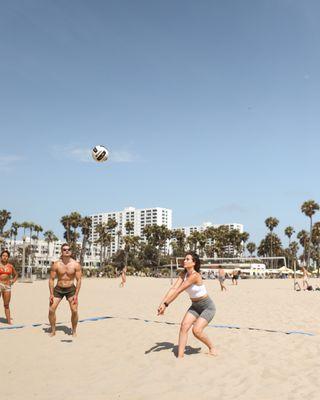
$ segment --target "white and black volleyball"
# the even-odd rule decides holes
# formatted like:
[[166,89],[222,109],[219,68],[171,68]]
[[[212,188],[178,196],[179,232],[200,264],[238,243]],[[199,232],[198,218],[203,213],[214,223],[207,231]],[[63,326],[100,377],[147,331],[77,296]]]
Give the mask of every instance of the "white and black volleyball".
[[92,156],[95,161],[100,162],[104,162],[108,160],[109,154],[108,150],[105,146],[101,145],[96,145],[92,150]]

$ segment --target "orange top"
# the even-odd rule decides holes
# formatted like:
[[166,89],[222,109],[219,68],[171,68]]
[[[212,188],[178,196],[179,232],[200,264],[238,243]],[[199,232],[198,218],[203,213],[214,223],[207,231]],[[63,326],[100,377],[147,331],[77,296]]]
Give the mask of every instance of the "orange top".
[[12,274],[13,270],[13,266],[10,264],[6,264],[8,265],[4,266],[0,264],[0,275],[8,275],[8,276]]

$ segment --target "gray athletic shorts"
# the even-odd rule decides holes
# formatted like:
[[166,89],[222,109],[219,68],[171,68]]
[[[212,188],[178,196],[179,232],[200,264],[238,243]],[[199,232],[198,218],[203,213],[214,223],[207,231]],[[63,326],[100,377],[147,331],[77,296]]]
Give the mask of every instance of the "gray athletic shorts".
[[215,314],[216,310],[215,306],[213,302],[210,297],[207,297],[203,299],[195,302],[192,302],[191,307],[187,311],[196,317],[201,317],[207,320],[208,324],[213,318]]

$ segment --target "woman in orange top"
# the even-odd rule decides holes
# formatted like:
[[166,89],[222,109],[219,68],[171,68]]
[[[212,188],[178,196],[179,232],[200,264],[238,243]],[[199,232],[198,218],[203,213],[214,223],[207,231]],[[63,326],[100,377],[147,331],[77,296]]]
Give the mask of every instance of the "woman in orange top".
[[9,305],[11,297],[11,286],[15,283],[18,278],[18,275],[13,265],[8,263],[10,255],[9,251],[5,250],[1,252],[0,258],[1,256],[0,265],[0,298],[2,294],[6,319],[8,324],[11,324],[10,311]]

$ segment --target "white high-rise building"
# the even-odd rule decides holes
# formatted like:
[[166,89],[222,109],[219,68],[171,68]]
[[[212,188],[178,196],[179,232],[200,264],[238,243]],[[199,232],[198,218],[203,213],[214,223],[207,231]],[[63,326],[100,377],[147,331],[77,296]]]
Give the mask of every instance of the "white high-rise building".
[[[118,249],[122,248],[121,237],[129,234],[132,235],[139,236],[144,240],[143,229],[149,225],[163,225],[170,229],[172,228],[172,211],[171,209],[156,207],[153,208],[137,209],[133,207],[128,207],[121,211],[108,212],[91,215],[92,222],[91,241],[94,244],[100,236],[96,231],[96,226],[100,223],[106,223],[110,220],[114,219],[117,223],[117,226],[110,232],[113,238],[110,251],[110,255],[114,254]],[[127,221],[133,223],[133,230],[127,233],[126,226]]]
[[[235,229],[242,233],[244,232],[244,228],[243,224],[236,223],[214,224],[210,223],[212,222],[206,222],[202,224],[203,225],[184,227],[174,228],[174,230],[179,230],[183,232],[186,236],[187,239],[192,233],[197,232],[204,232],[208,227],[219,228],[220,226],[224,226],[226,227],[230,230]],[[234,248],[232,246],[228,246],[227,248],[229,253],[231,254],[234,252]],[[208,239],[206,244],[211,245],[212,244],[212,240]],[[172,239],[173,243],[177,239]]]
[[242,224],[236,223],[215,224],[213,224],[210,222],[206,222],[202,224],[203,225],[184,227],[174,228],[174,229],[183,231],[187,237],[192,233],[197,231],[198,232],[202,232],[204,231],[209,227],[217,228],[221,226],[225,226],[229,229],[235,229],[239,231],[242,234],[244,230],[244,226]]

